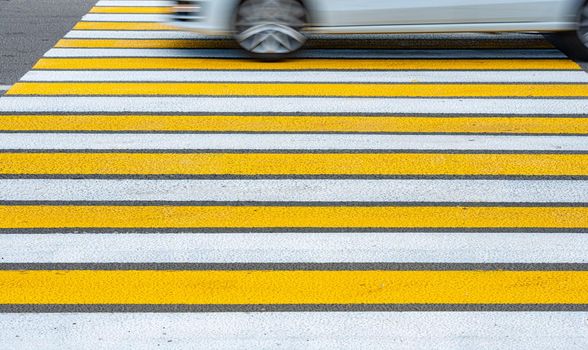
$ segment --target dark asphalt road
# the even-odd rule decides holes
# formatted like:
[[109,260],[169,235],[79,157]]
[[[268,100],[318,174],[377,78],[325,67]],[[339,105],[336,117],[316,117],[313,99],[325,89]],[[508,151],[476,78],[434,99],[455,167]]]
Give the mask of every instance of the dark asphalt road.
[[98,0],[0,0],[0,85],[11,85],[29,70],[35,62],[75,25],[79,20],[92,6]]

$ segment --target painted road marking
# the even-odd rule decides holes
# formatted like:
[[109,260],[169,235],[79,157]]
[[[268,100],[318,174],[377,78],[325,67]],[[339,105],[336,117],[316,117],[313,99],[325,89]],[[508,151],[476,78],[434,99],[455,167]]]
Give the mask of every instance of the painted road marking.
[[89,134],[69,134],[44,133],[36,134],[0,133],[0,150],[222,150],[327,150],[338,150],[357,151],[361,150],[418,151],[485,151],[489,152],[514,151],[577,152],[588,153],[588,136],[524,136],[500,135],[483,136],[461,135],[376,135],[297,134],[238,134],[234,133],[212,134],[179,134],[172,137],[168,134]]
[[[399,49],[403,48],[408,49],[517,49],[527,48],[532,49],[540,49],[553,48],[553,46],[542,40],[529,41],[522,43],[514,41],[491,41],[473,42],[468,40],[460,41],[455,40],[446,42],[440,41],[408,40],[396,40],[366,39],[361,41],[331,38],[329,39],[310,39],[304,46],[309,49],[314,49],[318,48],[327,49]],[[201,39],[190,38],[189,40],[167,39],[132,40],[108,39],[73,39],[69,38],[61,40],[54,46],[60,48],[156,48],[179,49],[205,49],[238,48],[238,44],[233,40],[211,38]],[[168,37],[175,32],[167,32]]]
[[247,206],[215,205],[211,206],[171,205],[110,206],[106,205],[0,205],[0,216],[7,218],[0,223],[0,229],[100,229],[142,229],[146,228],[159,229],[200,229],[205,231],[212,229],[308,229],[388,229],[392,231],[396,229],[475,229],[481,230],[496,229],[525,229],[584,230],[588,229],[588,207],[569,206],[554,207],[452,206],[288,206]]
[[588,304],[588,271],[359,271],[258,271],[254,270],[234,271],[182,271],[84,270],[14,271],[0,271],[0,283],[3,291],[0,295],[0,304],[198,304],[217,305],[270,304],[485,304]]
[[290,132],[329,133],[442,133],[479,134],[489,133],[496,134],[588,134],[588,118],[576,117],[569,118],[556,116],[552,117],[500,117],[496,116],[482,117],[457,116],[437,117],[367,116],[258,116],[155,115],[0,115],[0,130],[14,132],[47,131],[90,132],[94,131],[115,133],[134,132],[262,132],[288,133]]
[[414,83],[408,84],[332,84],[324,83],[308,84],[286,83],[236,83],[232,84],[228,83],[121,83],[104,82],[100,83],[86,82],[19,82],[12,86],[6,95],[92,95],[97,96],[134,95],[151,96],[155,95],[194,96],[291,96],[312,97],[316,96],[333,97],[527,97],[588,97],[588,84],[550,84],[546,85],[534,84],[421,84]]
[[[525,43],[534,42],[549,42],[544,37],[539,34],[517,33],[465,33],[422,33],[372,34],[335,34],[307,33],[308,39],[329,39],[350,41],[357,40],[374,40],[397,41],[403,40],[412,41],[429,41],[431,42],[439,40],[445,41],[494,42],[520,42],[523,48]],[[134,35],[127,31],[95,30],[74,29],[68,33],[96,32],[96,34],[105,33],[109,33],[121,35],[123,39],[125,35]],[[231,35],[209,35],[199,34],[195,32],[188,32],[188,35],[194,35],[206,39],[222,38],[231,39]],[[148,30],[136,30],[135,34],[154,35],[158,35]],[[181,28],[176,28],[173,32],[180,36],[185,31]],[[94,22],[80,22],[77,24],[86,24]]]
[[[147,31],[141,30],[134,31],[130,30],[125,31],[115,30],[72,30],[65,35],[64,38],[77,39],[197,39],[206,40],[212,38],[208,36],[192,32],[177,31],[167,30],[168,31],[160,30]],[[231,39],[228,37],[212,37],[215,39]]]
[[291,176],[295,175],[318,176],[430,176],[435,175],[460,176],[588,176],[588,154],[544,154],[522,153],[518,154],[464,153],[359,153],[350,152],[342,153],[193,153],[123,153],[0,153],[0,174],[23,175],[27,174],[50,175],[178,175]]
[[269,97],[134,97],[130,96],[114,97],[85,96],[85,98],[61,96],[4,96],[0,101],[0,112],[9,113],[58,113],[63,112],[72,113],[103,113],[107,112],[124,113],[169,113],[228,114],[343,114],[360,115],[364,114],[437,115],[451,116],[458,115],[508,115],[512,116],[555,115],[568,116],[572,115],[585,116],[588,109],[588,99],[551,98],[547,99],[467,98],[363,98]]
[[150,22],[96,22],[82,21],[77,23],[74,27],[74,29],[79,30],[177,30],[177,29],[164,23]]
[[[547,44],[540,36],[463,34],[434,36],[414,35],[313,36],[299,58],[273,64],[247,60],[227,38],[185,34],[160,22],[131,22],[165,18],[161,1],[101,1],[83,21],[47,54],[11,93],[0,100],[0,256],[1,312],[168,311],[152,316],[188,320],[177,311],[236,311],[240,313],[203,314],[202,320],[218,322],[206,346],[229,339],[225,318],[271,321],[277,332],[290,319],[288,332],[306,332],[300,322],[314,322],[320,311],[418,311],[412,320],[433,329],[419,333],[421,341],[458,342],[456,348],[485,337],[530,345],[557,338],[557,345],[582,342],[574,314],[556,311],[586,311],[588,203],[588,130],[586,77],[578,65]],[[330,313],[330,320],[315,329],[344,332],[342,340],[361,333],[365,323],[395,332],[406,313],[346,313]],[[468,310],[463,321],[438,319],[432,310]],[[242,347],[256,348],[267,336],[246,338],[240,325]],[[537,312],[527,318],[523,310],[550,310],[550,319]],[[295,338],[272,341],[294,348]],[[79,328],[68,332],[82,337],[76,343],[88,344]],[[287,312],[268,314],[244,312],[270,310]],[[381,94],[395,98],[350,97]],[[135,317],[127,314],[102,314],[106,317]],[[197,97],[209,93],[236,97]],[[511,311],[499,315],[479,310]],[[403,340],[413,332],[397,331]],[[189,94],[180,98],[156,94]],[[317,92],[326,97],[302,97]],[[363,338],[363,348],[375,338]],[[40,323],[53,321],[49,313]],[[293,311],[314,311],[303,316]],[[269,93],[276,97],[251,97]],[[488,328],[479,328],[490,317]]]
[[502,232],[491,233],[397,232],[360,232],[356,233],[335,232],[262,233],[258,232],[236,233],[163,233],[145,233],[133,234],[87,233],[80,234],[48,233],[42,235],[13,233],[0,236],[0,252],[3,264],[16,263],[46,264],[81,263],[206,263],[210,264],[255,263],[375,263],[476,263],[481,264],[504,263],[552,263],[588,263],[588,234],[553,232],[546,233]]
[[27,73],[21,80],[27,82],[212,82],[283,83],[297,83],[301,81],[308,83],[453,83],[503,83],[508,84],[523,83],[576,83],[588,83],[588,74],[581,71],[435,71],[391,71],[387,72],[377,71],[280,71],[276,72],[264,71],[212,71],[208,70],[196,71],[192,70],[184,71],[138,71],[134,72],[124,71],[64,71],[34,70]]
[[[293,58],[329,58],[334,59],[342,57],[357,59],[499,59],[525,59],[531,57],[538,59],[558,59],[567,57],[557,49],[541,49],[479,50],[409,50],[377,49],[371,50],[349,49],[332,49],[328,50],[310,49],[301,51],[293,55]],[[93,48],[51,48],[44,57],[133,57],[192,58],[221,58],[244,59],[249,58],[248,54],[240,50],[234,49],[162,49],[104,48],[99,49]]]
[[[485,34],[458,33],[446,34],[441,33],[431,34],[373,34],[339,35],[307,33],[308,40],[324,40],[328,39],[335,43],[345,42],[352,45],[359,40],[364,40],[371,43],[384,42],[392,42],[407,48],[412,45],[426,44],[432,47],[441,47],[447,43],[460,43],[474,47],[478,45],[484,46],[492,43],[511,46],[515,48],[524,48],[536,45],[544,47],[553,47],[540,35],[519,35],[511,33],[507,35]],[[186,32],[176,28],[175,30],[158,31],[148,30],[85,30],[75,29],[67,33],[63,38],[82,39],[181,39],[190,38],[206,40],[211,39],[221,39],[232,40],[231,36],[211,36],[190,32]],[[79,22],[87,24],[89,22]],[[455,47],[459,49],[464,47]]]
[[146,70],[151,69],[172,70],[247,70],[266,71],[287,70],[291,71],[320,70],[329,70],[358,71],[373,70],[382,71],[431,70],[435,71],[444,70],[466,70],[470,71],[483,70],[507,70],[511,71],[524,70],[571,70],[582,71],[579,65],[568,59],[500,59],[487,60],[483,59],[458,59],[454,60],[430,59],[352,59],[314,59],[296,60],[268,63],[263,63],[251,60],[180,58],[46,58],[39,59],[34,69],[59,70]]
[[172,2],[168,0],[153,0],[145,1],[133,0],[129,1],[119,0],[101,0],[96,3],[96,6],[104,6],[108,7],[112,6],[129,7],[127,6],[138,7],[154,7],[169,6]]
[[588,203],[588,181],[572,180],[432,180],[428,179],[412,180],[405,179],[359,180],[330,179],[310,180],[306,179],[276,180],[139,180],[94,180],[18,179],[0,179],[0,201],[11,202],[47,201],[58,202],[109,202],[120,201],[128,203],[136,201],[145,202],[209,202],[236,203],[240,202],[295,203],[307,202],[312,203],[444,203],[578,203],[583,205]]
[[149,23],[158,22],[164,22],[168,21],[168,16],[164,14],[108,14],[90,13],[82,16],[82,21],[110,22],[151,22]]
[[109,7],[103,6],[96,6],[91,9],[89,13],[104,13],[127,14],[169,14],[173,12],[170,6],[156,7],[152,6],[146,7],[148,6],[126,6],[128,7],[118,6]]
[[296,312],[237,313],[223,312],[199,313],[56,313],[34,314],[24,313],[0,314],[0,326],[6,336],[0,339],[0,343],[6,348],[34,348],[41,343],[50,348],[78,348],[82,343],[89,348],[99,348],[105,345],[122,348],[155,348],[168,346],[173,349],[214,348],[232,349],[255,348],[275,348],[277,343],[295,348],[319,349],[338,348],[353,349],[470,348],[500,349],[504,347],[505,339],[514,348],[529,348],[536,349],[563,348],[571,350],[585,350],[588,346],[588,340],[578,334],[586,328],[587,312],[526,312],[514,313],[498,312]]

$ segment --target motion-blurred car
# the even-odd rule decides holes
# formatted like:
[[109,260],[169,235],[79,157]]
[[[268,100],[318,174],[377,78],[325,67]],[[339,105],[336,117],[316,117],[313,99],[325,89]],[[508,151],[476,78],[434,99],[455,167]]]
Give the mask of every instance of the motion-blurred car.
[[177,0],[170,19],[172,25],[207,34],[233,35],[242,48],[262,58],[280,58],[301,48],[306,40],[306,33],[418,33],[449,32],[531,32],[552,33],[556,44],[569,54],[581,59],[588,59],[588,0],[583,0]]

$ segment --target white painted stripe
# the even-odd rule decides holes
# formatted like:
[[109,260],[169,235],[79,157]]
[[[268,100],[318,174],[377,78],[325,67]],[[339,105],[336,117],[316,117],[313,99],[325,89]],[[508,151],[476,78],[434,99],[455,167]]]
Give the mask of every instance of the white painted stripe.
[[0,133],[0,149],[87,149],[91,150],[110,149],[130,150],[135,149],[158,150],[175,149],[198,150],[395,150],[459,150],[494,151],[588,151],[588,136],[523,136],[501,135],[480,136],[468,135],[372,135],[350,134],[188,134],[173,135],[165,134],[110,134],[30,133]]
[[[371,50],[336,49],[321,50],[308,49],[298,52],[293,56],[300,58],[323,58],[344,59],[354,58],[377,59],[414,59],[418,58],[425,59],[481,59],[494,58],[529,59],[566,58],[566,56],[558,50],[552,49],[543,49],[531,50],[523,49],[501,50],[384,50],[377,49]],[[53,48],[46,53],[44,57],[189,57],[212,58],[251,58],[247,53],[237,49],[140,49],[124,48],[120,49],[98,48]]]
[[[514,33],[491,34],[483,33],[444,33],[422,34],[417,33],[413,34],[323,34],[307,33],[309,39],[368,40],[410,40],[429,41],[460,40],[473,40],[485,42],[489,41],[504,42],[510,42],[514,41],[525,43],[525,40],[534,40],[538,39],[538,35]],[[136,31],[128,30],[73,30],[66,34],[65,38],[88,38],[151,39],[181,39],[188,38],[211,39],[232,39],[227,36],[210,36],[188,31],[150,31],[140,30]]]
[[278,180],[106,180],[70,179],[66,180],[52,179],[0,179],[0,201],[176,201],[227,202],[231,201],[254,202],[410,202],[497,203],[501,202],[516,203],[588,203],[588,181],[572,180],[376,180],[306,180],[300,179]]
[[73,30],[65,35],[65,38],[90,39],[196,39],[200,40],[215,39],[224,39],[228,40],[231,38],[225,37],[214,37],[187,31],[109,31],[87,30]]
[[1,263],[346,263],[551,263],[588,263],[588,234],[560,233],[427,233],[423,232],[401,233],[256,233],[247,233],[194,233],[112,234],[104,233],[64,234],[60,233],[39,235],[23,234],[0,235],[0,249]]
[[24,113],[45,112],[49,113],[66,112],[89,112],[93,113],[108,112],[129,112],[146,113],[150,112],[173,113],[285,113],[290,114],[303,113],[307,114],[318,113],[339,114],[343,113],[398,114],[443,114],[448,115],[465,114],[470,115],[483,114],[526,115],[580,115],[585,116],[588,109],[588,99],[522,99],[470,98],[466,99],[446,98],[327,98],[301,97],[294,98],[282,97],[127,97],[46,97],[4,96],[0,101],[0,112],[20,112]]
[[20,81],[72,81],[95,82],[221,82],[283,83],[301,82],[310,83],[475,83],[588,83],[588,75],[583,71],[452,71],[323,71],[201,71],[194,70],[188,71],[42,71],[33,70],[26,74]]
[[88,13],[82,17],[82,21],[101,22],[167,22],[171,18],[169,15],[161,14],[110,14]]
[[0,339],[0,347],[7,349],[31,349],[41,347],[45,349],[97,349],[102,348],[135,349],[372,349],[527,349],[542,350],[551,349],[584,350],[588,347],[587,312],[306,312],[238,313],[218,312],[214,313],[49,313],[45,314],[13,313],[0,314],[0,325],[3,335]]
[[158,1],[154,0],[150,1],[126,0],[128,1],[116,0],[101,0],[97,2],[95,6],[100,7],[159,7],[172,6],[175,1],[167,0],[169,1],[162,0]]
[[0,91],[6,91],[10,89],[11,87],[11,85],[0,85]]

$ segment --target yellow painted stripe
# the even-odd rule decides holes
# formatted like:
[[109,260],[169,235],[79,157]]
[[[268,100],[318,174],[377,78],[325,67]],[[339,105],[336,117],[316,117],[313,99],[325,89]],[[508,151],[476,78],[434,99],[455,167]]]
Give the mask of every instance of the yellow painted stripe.
[[78,30],[158,30],[176,30],[178,29],[164,23],[152,22],[89,22],[83,21],[76,24],[73,29]]
[[[499,49],[524,48],[528,49],[539,48],[552,48],[550,44],[542,40],[536,40],[527,42],[498,40],[492,41],[448,40],[345,40],[328,40],[317,39],[306,42],[306,48],[352,49],[397,49],[401,48],[414,49],[484,49],[488,48]],[[62,39],[54,46],[61,48],[175,48],[179,49],[230,48],[236,48],[239,46],[232,40],[227,39],[193,40],[183,40],[165,39],[157,40],[135,39]]]
[[9,131],[63,131],[68,130],[87,131],[216,131],[255,132],[399,132],[422,133],[507,133],[588,134],[588,118],[488,117],[467,117],[463,118],[447,117],[399,117],[371,116],[367,117],[353,116],[283,116],[194,116],[102,115],[0,115],[0,130]]
[[558,176],[588,175],[588,154],[466,154],[412,153],[340,154],[306,153],[302,154],[258,153],[235,154],[229,153],[160,154],[142,153],[0,153],[0,174],[139,174],[252,175],[287,175],[291,174],[310,175],[501,175]]
[[171,7],[114,7],[99,6],[93,7],[90,11],[90,13],[106,13],[129,14],[167,14],[171,13]]
[[0,303],[5,304],[228,304],[241,304],[584,304],[588,303],[588,272],[584,271],[256,271],[252,270],[240,271],[108,271],[102,270],[42,271],[0,271]]
[[405,84],[334,84],[328,83],[306,84],[282,83],[277,84],[255,83],[124,83],[87,83],[21,82],[14,85],[5,95],[158,95],[243,96],[310,96],[333,97],[343,96],[358,97],[512,97],[588,97],[588,84],[421,84],[417,83]]
[[0,206],[0,228],[10,229],[57,228],[267,228],[540,228],[579,229],[588,228],[588,207],[414,207],[363,207],[357,206],[343,207],[273,206],[72,206]]
[[62,70],[78,69],[89,70],[99,69],[104,70],[137,70],[160,69],[179,70],[196,69],[245,70],[581,70],[580,65],[568,59],[530,59],[510,60],[494,59],[490,60],[482,59],[457,59],[453,60],[431,59],[315,59],[290,60],[275,62],[260,62],[252,60],[226,59],[170,58],[41,58],[34,67],[35,69]]

